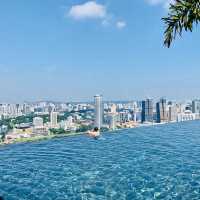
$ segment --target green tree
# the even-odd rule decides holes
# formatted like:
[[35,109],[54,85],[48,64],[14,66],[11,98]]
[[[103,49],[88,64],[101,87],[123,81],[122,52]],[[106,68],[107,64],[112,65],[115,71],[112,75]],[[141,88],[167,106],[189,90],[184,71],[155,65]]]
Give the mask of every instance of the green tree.
[[176,38],[177,34],[181,36],[183,31],[188,31],[192,32],[193,28],[193,27],[196,23],[196,26],[200,21],[200,0],[175,0],[174,4],[170,4],[168,16],[161,19],[165,22],[166,28],[164,34],[164,45],[168,47],[169,48],[173,40]]
[[82,125],[79,127],[80,128],[75,131],[78,132],[85,132],[92,129],[94,127],[91,125],[86,126],[88,125]]
[[52,128],[52,129],[49,130],[52,134],[57,135],[66,133],[66,131],[65,130],[61,128],[57,129]]

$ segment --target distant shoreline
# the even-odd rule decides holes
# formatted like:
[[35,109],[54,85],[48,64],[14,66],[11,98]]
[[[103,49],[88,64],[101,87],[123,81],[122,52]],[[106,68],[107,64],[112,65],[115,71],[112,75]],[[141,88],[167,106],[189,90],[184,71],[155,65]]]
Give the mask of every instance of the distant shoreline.
[[15,144],[22,143],[37,142],[35,141],[49,140],[55,138],[59,138],[71,136],[82,135],[87,133],[85,132],[79,132],[77,133],[73,133],[63,134],[65,133],[61,134],[53,135],[42,136],[38,136],[27,138],[22,138],[14,140],[13,141],[9,143],[3,142],[0,143],[0,146]]
[[[45,140],[49,140],[55,138],[60,138],[64,137],[75,136],[87,134],[87,132],[80,132],[76,133],[72,133],[64,134],[66,133],[54,135],[41,136],[37,136],[28,138],[22,138],[11,141],[13,142],[8,143],[4,142],[0,142],[0,147],[6,145],[16,144],[21,143],[26,143],[40,141]],[[155,123],[143,124],[139,124],[138,126],[131,128],[124,128],[112,130],[106,131],[108,133],[118,132],[120,131],[132,129],[145,127],[154,126],[170,124],[177,123],[181,123],[179,122],[173,121],[171,122]],[[198,120],[188,120],[191,121],[200,121]],[[184,121],[187,122],[189,121]]]
[[[26,143],[40,141],[45,140],[49,140],[55,138],[60,138],[64,137],[75,136],[87,134],[87,132],[79,132],[77,133],[72,133],[64,134],[66,133],[54,135],[41,136],[37,136],[28,138],[22,138],[16,139],[8,143],[7,144],[4,140],[4,142],[0,142],[0,147],[2,146],[21,143]],[[129,128],[124,128],[112,130],[106,131],[108,133],[116,132],[124,130],[132,129],[137,128],[138,128],[141,126],[135,126],[137,127]]]

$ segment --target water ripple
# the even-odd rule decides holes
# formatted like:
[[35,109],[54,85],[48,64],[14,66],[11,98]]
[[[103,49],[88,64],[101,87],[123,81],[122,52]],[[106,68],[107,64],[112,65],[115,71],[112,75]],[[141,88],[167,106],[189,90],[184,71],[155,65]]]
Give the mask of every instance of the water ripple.
[[36,142],[24,144],[16,144],[4,147],[0,147],[0,195],[4,196],[5,200],[95,200],[100,200],[104,199],[113,200],[130,200],[134,199],[138,200],[163,199],[169,200],[174,199],[188,200],[193,199],[200,199],[200,122],[195,121],[176,124],[172,124],[153,127],[146,127],[122,131],[118,134],[104,134],[102,140],[93,140],[85,136],[69,137]]

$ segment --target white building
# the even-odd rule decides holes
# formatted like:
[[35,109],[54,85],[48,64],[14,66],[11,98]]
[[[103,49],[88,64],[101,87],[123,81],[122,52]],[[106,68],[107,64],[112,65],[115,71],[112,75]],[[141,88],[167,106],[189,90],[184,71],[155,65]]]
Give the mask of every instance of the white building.
[[14,117],[21,116],[22,114],[23,109],[23,105],[17,104],[0,104],[0,115],[4,116],[5,118]]
[[169,122],[173,122],[177,121],[177,114],[178,116],[177,111],[177,107],[174,105],[169,105],[168,108],[167,113],[167,117]]
[[120,112],[119,115],[120,123],[124,123],[130,121],[132,117],[130,113],[126,111],[122,111],[124,112]]
[[117,109],[117,106],[114,104],[112,104],[110,108],[110,112],[112,113],[116,113]]
[[109,128],[113,130],[116,129],[117,118],[117,114],[111,113],[109,113],[108,116],[108,120]]
[[103,123],[104,110],[103,106],[102,97],[101,95],[98,95],[94,96],[94,103],[95,109],[94,107],[95,113],[95,119],[94,126],[98,128],[99,129],[102,127]]
[[183,113],[179,113],[177,117],[177,120],[178,122],[185,121],[195,120],[196,118],[196,114],[192,113],[190,110],[187,110]]
[[57,119],[58,113],[56,112],[51,112],[50,117],[50,123],[52,128],[56,128],[58,126]]
[[34,128],[42,128],[44,124],[43,123],[43,118],[39,117],[34,117],[33,120],[33,124]]
[[74,117],[70,116],[66,119],[68,120],[62,121],[59,123],[61,129],[62,127],[64,130],[75,131],[77,128],[76,124],[73,122],[73,118]]

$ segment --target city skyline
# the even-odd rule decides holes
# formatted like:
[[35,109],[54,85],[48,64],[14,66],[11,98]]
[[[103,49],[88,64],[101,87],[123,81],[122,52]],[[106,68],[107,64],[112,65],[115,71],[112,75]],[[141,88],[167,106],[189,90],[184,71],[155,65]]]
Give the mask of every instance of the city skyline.
[[123,102],[103,102],[103,95],[94,95],[94,101],[90,103],[79,103],[39,102],[20,104],[0,104],[0,142],[7,143],[13,142],[17,139],[24,138],[31,139],[35,137],[46,137],[51,134],[55,135],[60,134],[75,134],[84,133],[93,134],[96,130],[101,132],[117,130],[125,128],[134,128],[147,125],[149,126],[170,123],[176,123],[185,121],[198,120],[200,119],[200,100],[194,100],[184,103],[170,101],[163,97],[158,100],[148,98],[141,101]]
[[21,0],[22,4],[8,0],[2,3],[0,15],[2,19],[0,23],[0,38],[1,42],[0,51],[0,100],[4,102],[29,101],[40,99],[45,100],[88,101],[90,97],[97,93],[103,94],[109,100],[117,99],[121,100],[125,99],[130,100],[135,98],[142,99],[148,96],[155,98],[166,96],[171,99],[182,99],[197,98],[200,85],[199,77],[200,69],[197,62],[199,42],[199,30],[195,29],[192,35],[185,32],[184,38],[176,40],[170,49],[163,48],[163,36],[164,26],[160,18],[167,15],[167,1],[137,0],[114,1],[98,0],[99,1],[73,0],[68,1],[60,0],[46,1],[42,2],[38,0],[31,2]]
[[0,12],[0,145],[0,200],[64,200],[85,199],[89,200],[148,199],[200,199],[200,96],[199,92],[200,84],[199,50],[200,42],[200,27],[196,26],[200,20],[200,0],[62,0],[7,0],[1,1]]

